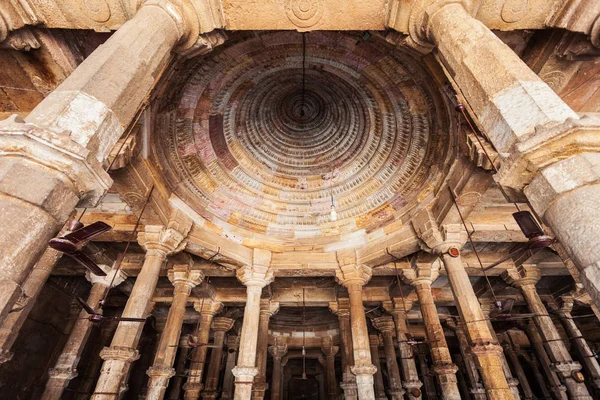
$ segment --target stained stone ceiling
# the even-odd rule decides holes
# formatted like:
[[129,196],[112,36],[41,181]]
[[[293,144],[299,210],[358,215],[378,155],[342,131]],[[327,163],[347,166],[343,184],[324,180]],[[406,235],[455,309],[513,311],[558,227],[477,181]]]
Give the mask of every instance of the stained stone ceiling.
[[[446,101],[425,64],[407,50],[397,49],[377,35],[367,36],[358,33],[314,32],[303,35],[296,32],[241,32],[231,35],[227,43],[209,54],[177,67],[170,78],[155,119],[155,152],[169,188],[196,213],[235,240],[253,239],[280,244],[333,243],[352,236],[365,235],[383,226],[395,229],[405,224],[415,207],[429,201],[443,178],[454,155],[452,124]],[[303,39],[306,43],[304,106],[303,113]],[[337,214],[337,221],[331,218],[332,201]]]

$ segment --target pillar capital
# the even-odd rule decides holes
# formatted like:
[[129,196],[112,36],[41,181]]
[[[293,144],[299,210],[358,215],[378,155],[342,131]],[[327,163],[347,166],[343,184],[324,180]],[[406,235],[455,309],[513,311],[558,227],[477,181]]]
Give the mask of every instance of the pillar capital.
[[373,327],[380,331],[384,335],[392,335],[395,329],[395,325],[392,316],[383,316],[381,317],[375,318],[371,320]]
[[118,286],[127,279],[127,274],[121,270],[116,270],[106,265],[99,264],[101,265],[97,265],[108,275],[104,276],[99,276],[94,274],[87,270],[85,276],[88,281],[94,285],[97,284],[107,287],[109,286],[114,287]]
[[179,252],[183,250],[187,244],[185,240],[192,226],[192,220],[178,211],[170,220],[166,227],[158,225],[146,225],[144,231],[138,233],[138,242],[147,252],[152,251],[156,251],[165,256]]
[[401,275],[406,282],[415,287],[422,285],[431,285],[438,277],[441,264],[440,259],[431,257],[431,259],[427,260],[418,261],[414,267],[410,269],[404,269],[400,270]]
[[269,301],[271,300],[266,299],[262,299],[260,303],[260,313],[261,317],[266,318],[268,319],[279,311],[279,302]]
[[412,224],[421,242],[421,247],[426,251],[441,255],[447,253],[452,248],[461,249],[468,239],[467,234],[461,224],[447,224],[439,226],[431,209],[427,208],[413,216]]
[[226,345],[229,350],[237,350],[239,347],[240,341],[240,337],[237,335],[228,335],[226,342]]
[[371,347],[377,347],[377,349],[380,345],[380,339],[378,334],[372,334],[370,335],[369,336],[369,343]]
[[574,297],[570,295],[565,295],[561,296],[562,303],[561,307],[557,310],[559,314],[559,315],[568,317],[571,313],[574,305]]
[[208,299],[203,299],[194,301],[194,309],[202,315],[200,316],[209,316],[213,317],[217,314],[221,312],[223,308],[223,303],[214,300]]
[[213,319],[212,323],[212,327],[215,332],[227,332],[231,329],[233,328],[234,324],[235,321],[233,319],[224,317],[218,317]]
[[198,285],[203,281],[204,277],[204,273],[199,270],[191,270],[189,264],[175,264],[172,268],[168,270],[168,278],[175,288],[183,286],[190,289]]
[[175,375],[175,369],[171,367],[167,366],[151,366],[147,371],[147,375],[152,378],[155,377],[162,377],[168,379],[169,379]]
[[268,349],[269,355],[270,353],[273,358],[278,358],[280,359],[287,354],[288,348],[288,347],[287,343],[276,343],[276,344],[269,346]]
[[49,377],[58,380],[62,380],[69,381],[78,376],[78,373],[76,369],[72,368],[49,368],[48,373]]
[[352,365],[351,370],[354,375],[373,375],[376,373],[377,369],[374,365],[370,364],[357,364],[353,366]]
[[237,366],[232,369],[233,374],[237,379],[238,383],[246,383],[251,384],[254,378],[258,373],[258,369],[255,367],[249,367]]
[[535,288],[535,286],[541,277],[541,272],[539,268],[535,266],[529,265],[524,265],[517,268],[515,267],[509,268],[502,273],[502,278],[510,285],[521,289],[528,288]]
[[333,357],[337,354],[339,350],[339,346],[334,346],[331,344],[327,345],[323,345],[321,348],[321,349],[323,353],[326,357]]
[[341,266],[336,272],[336,279],[338,283],[345,287],[349,289],[356,287],[361,287],[368,283],[372,276],[372,269],[365,265],[348,264]]
[[245,286],[250,287],[257,287],[261,289],[269,284],[273,281],[274,277],[273,271],[269,267],[268,265],[260,265],[256,264],[251,266],[244,266],[236,271],[236,275],[237,279],[241,281]]
[[140,356],[139,352],[135,349],[127,347],[118,346],[104,347],[100,353],[100,357],[104,360],[117,360],[127,362],[132,362],[137,360]]
[[329,308],[332,313],[338,316],[338,318],[350,318],[350,304],[348,298],[339,298],[337,301],[329,303]]

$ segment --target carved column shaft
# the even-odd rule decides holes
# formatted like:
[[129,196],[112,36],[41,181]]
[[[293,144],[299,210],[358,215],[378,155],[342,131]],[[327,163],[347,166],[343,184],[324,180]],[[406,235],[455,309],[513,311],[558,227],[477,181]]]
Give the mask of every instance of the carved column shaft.
[[342,365],[342,377],[343,381],[340,385],[344,392],[344,397],[349,400],[357,400],[358,396],[356,386],[355,376],[351,371],[351,369],[354,364],[354,359],[352,349],[352,333],[350,323],[350,317],[349,304],[347,299],[339,299],[335,305],[338,318],[340,334]]
[[377,370],[373,376],[375,393],[375,398],[378,400],[384,400],[386,399],[382,373],[381,366],[379,351],[379,339],[377,335],[372,335],[369,337],[370,341],[370,348],[372,364],[374,365]]
[[512,346],[508,334],[505,334],[506,338],[503,342],[503,348],[505,353],[511,362],[515,371],[515,372],[519,379],[524,396],[526,400],[534,399],[533,393],[528,381],[527,377],[522,367],[519,359],[517,354]]
[[273,358],[273,372],[272,379],[271,396],[271,400],[281,400],[282,388],[282,357],[286,354],[288,349],[285,343],[281,344],[276,342],[276,344],[269,347],[269,351]]
[[462,356],[470,386],[470,392],[475,400],[487,400],[487,396],[481,381],[476,362],[473,355],[470,351],[470,346],[466,337],[462,321],[457,323],[452,319],[446,321],[454,329],[458,342],[460,351]]
[[373,326],[380,331],[383,338],[386,363],[388,374],[388,390],[393,400],[402,400],[404,392],[401,381],[399,368],[397,362],[396,353],[393,340],[394,322],[392,317],[384,316],[372,320]]
[[178,349],[179,347],[179,353],[176,364],[175,369],[175,374],[172,379],[171,389],[168,395],[168,400],[179,400],[181,393],[184,380],[185,373],[185,369],[187,358],[189,351],[189,337],[187,334],[180,338]]
[[222,399],[227,399],[229,400],[233,398],[234,378],[232,371],[236,364],[237,355],[237,351],[239,347],[239,336],[234,336],[232,335],[227,337],[227,359],[225,369],[225,373],[223,386]]
[[257,373],[253,387],[252,396],[252,400],[260,400],[264,399],[265,392],[268,388],[266,373],[268,350],[268,330],[270,317],[277,311],[279,306],[278,303],[270,302],[269,300],[261,302],[261,309],[259,318],[257,352],[256,364],[258,373]]
[[230,330],[233,327],[234,321],[229,318],[220,317],[213,320],[214,340],[214,348],[212,349],[209,364],[209,368],[207,373],[205,389],[202,393],[202,399],[215,399],[219,396],[218,387],[219,379],[223,354],[223,346],[226,332]]
[[333,346],[330,337],[325,337],[323,343],[322,350],[326,357],[326,370],[328,398],[330,400],[335,400],[337,393],[337,383],[335,371],[335,355],[338,351],[340,347]]

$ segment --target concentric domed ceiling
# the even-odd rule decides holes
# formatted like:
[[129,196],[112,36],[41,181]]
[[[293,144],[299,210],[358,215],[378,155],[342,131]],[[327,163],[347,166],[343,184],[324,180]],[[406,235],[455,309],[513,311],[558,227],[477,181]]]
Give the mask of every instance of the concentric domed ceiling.
[[[396,49],[375,36],[365,40],[358,34],[315,32],[305,34],[305,88],[303,97],[303,35],[296,32],[246,33],[233,34],[227,43],[210,54],[189,62],[170,81],[170,88],[156,120],[157,155],[171,190],[201,216],[232,237],[292,245],[330,243],[342,240],[350,234],[362,235],[398,220],[407,221],[408,212],[429,195],[440,182],[452,145],[446,106],[426,67],[406,51]],[[332,200],[337,214],[337,221],[331,218]]]

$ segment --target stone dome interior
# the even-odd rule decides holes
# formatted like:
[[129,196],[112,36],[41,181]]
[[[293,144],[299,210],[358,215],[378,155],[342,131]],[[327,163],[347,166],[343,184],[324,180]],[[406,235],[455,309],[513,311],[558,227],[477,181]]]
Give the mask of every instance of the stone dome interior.
[[[365,236],[383,226],[399,227],[408,220],[413,209],[428,201],[443,178],[453,151],[453,126],[446,101],[427,66],[407,50],[395,48],[378,35],[367,36],[357,33],[323,32],[241,32],[232,35],[226,43],[208,55],[196,58],[175,68],[168,80],[162,102],[155,119],[155,156],[172,191],[213,228],[231,239],[296,246],[309,243],[326,246],[353,236]],[[338,218],[332,218],[332,205]]]

